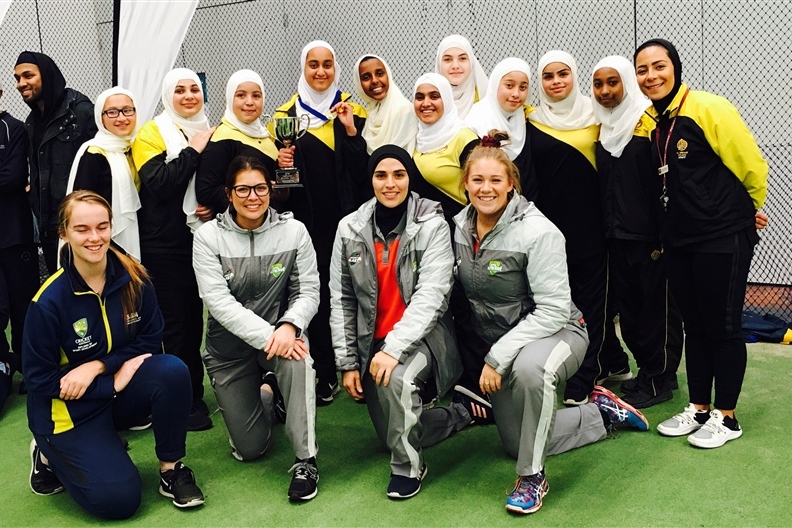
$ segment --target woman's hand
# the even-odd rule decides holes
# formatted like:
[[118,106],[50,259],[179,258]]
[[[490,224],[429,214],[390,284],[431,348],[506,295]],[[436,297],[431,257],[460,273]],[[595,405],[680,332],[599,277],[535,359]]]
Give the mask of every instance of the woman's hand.
[[210,207],[199,204],[195,211],[195,215],[201,220],[205,222],[211,220],[213,215],[213,211]]
[[767,227],[769,223],[769,216],[761,212],[757,211],[755,215],[755,227],[758,231]]
[[344,102],[340,102],[331,108],[337,115],[337,117],[344,126],[348,136],[353,136],[357,135],[357,130],[354,123],[352,106],[348,103]]
[[277,163],[280,168],[290,168],[294,166],[294,152],[296,147],[293,145],[287,148],[283,148],[279,149]]
[[189,142],[189,146],[196,150],[199,154],[202,153],[209,141],[216,128],[217,127],[211,127],[210,129],[198,132],[193,135]]
[[350,396],[356,400],[361,400],[363,397],[363,393],[360,375],[359,371],[357,369],[343,372],[342,377],[342,384]]
[[264,350],[267,354],[267,360],[271,360],[274,356],[283,357],[289,360],[295,345],[297,330],[295,326],[290,323],[284,323],[277,328],[272,334],[265,345]]
[[483,394],[493,394],[500,391],[502,387],[502,376],[493,368],[489,365],[485,363],[480,379],[480,388]]
[[147,358],[151,357],[152,354],[142,354],[126,361],[114,375],[114,390],[118,393],[124,390],[128,385],[140,366]]
[[59,397],[64,400],[75,400],[80,399],[96,377],[105,371],[105,365],[100,361],[94,360],[74,368],[61,378],[60,383],[60,392]]
[[377,385],[387,386],[390,380],[391,374],[394,369],[399,363],[396,359],[392,357],[383,351],[380,351],[376,353],[371,361],[369,371]]
[[291,358],[298,361],[303,359],[309,355],[309,350],[307,345],[303,339],[296,339],[293,347],[290,353]]

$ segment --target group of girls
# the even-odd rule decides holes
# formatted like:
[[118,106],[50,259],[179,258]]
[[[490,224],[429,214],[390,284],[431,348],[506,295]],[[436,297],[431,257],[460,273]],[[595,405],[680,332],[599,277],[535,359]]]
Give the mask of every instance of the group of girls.
[[[180,471],[185,493],[160,485],[179,507],[203,503],[191,471],[180,462],[186,420],[209,419],[202,403],[201,300],[209,309],[204,362],[238,460],[250,460],[266,454],[274,421],[283,420],[295,455],[288,498],[307,501],[317,494],[315,409],[338,392],[337,369],[350,396],[366,403],[379,440],[392,453],[388,497],[404,500],[419,492],[426,470],[421,449],[469,425],[494,423],[508,452],[517,459],[518,479],[505,504],[509,512],[533,513],[548,490],[544,457],[603,439],[615,426],[647,431],[649,424],[638,409],[670,399],[681,352],[681,327],[666,283],[666,270],[686,328],[690,406],[657,427],[664,436],[688,435],[693,446],[717,447],[743,433],[733,414],[746,365],[739,315],[766,187],[767,165],[735,108],[719,96],[689,90],[681,81],[681,63],[672,44],[657,39],[640,46],[633,61],[611,56],[597,64],[591,78],[594,101],[582,94],[575,58],[553,50],[539,60],[539,106],[525,106],[531,82],[530,66],[515,57],[499,62],[488,80],[467,40],[455,34],[440,43],[435,72],[422,75],[414,83],[412,109],[383,58],[367,54],[356,62],[353,78],[364,109],[338,88],[337,56],[328,42],[314,41],[303,48],[297,94],[274,114],[306,118],[308,133],[289,148],[277,143],[260,121],[265,89],[257,73],[243,69],[228,80],[224,119],[213,129],[203,113],[203,93],[196,74],[183,68],[170,72],[163,83],[163,113],[136,132],[134,97],[117,87],[101,95],[96,112],[100,132],[76,162],[70,190],[86,187],[98,193],[71,194],[62,208],[63,267],[35,298],[31,317],[52,317],[52,340],[67,340],[69,374],[39,336],[26,338],[27,374],[31,393],[62,422],[35,425],[34,466],[54,491],[61,483],[86,509],[105,516],[131,516],[92,506],[111,503],[116,489],[104,475],[99,486],[81,489],[71,474],[75,462],[56,446],[68,434],[96,450],[87,423],[109,435],[114,415],[150,412],[163,471]],[[84,336],[104,333],[99,322],[53,317],[44,305],[63,293],[96,293],[108,324],[148,329],[186,363],[193,389],[182,420],[170,420],[179,433],[167,433],[156,395],[124,396],[138,378],[133,369],[152,364],[160,347],[126,336],[136,346],[111,350],[110,335],[81,357]],[[117,290],[104,284],[130,274],[138,297],[108,303]],[[273,187],[274,171],[297,166],[303,187]],[[620,313],[623,335],[640,368],[634,380],[612,323]],[[107,417],[101,424],[73,407],[88,393]],[[450,405],[431,408],[430,395],[443,396],[461,376]],[[598,384],[606,381],[623,381],[624,400]],[[564,409],[555,410],[555,390],[565,381]],[[142,310],[155,285],[158,310]],[[155,376],[145,386],[164,391]],[[714,112],[730,124],[715,127]]]

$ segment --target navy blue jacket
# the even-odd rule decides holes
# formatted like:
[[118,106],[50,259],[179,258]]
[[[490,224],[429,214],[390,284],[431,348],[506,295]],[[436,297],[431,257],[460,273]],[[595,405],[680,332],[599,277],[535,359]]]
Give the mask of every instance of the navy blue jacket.
[[0,231],[0,249],[22,244],[30,244],[34,243],[33,216],[25,187],[28,185],[28,144],[26,132],[23,123],[4,111],[0,111],[0,210],[3,216],[3,227]]

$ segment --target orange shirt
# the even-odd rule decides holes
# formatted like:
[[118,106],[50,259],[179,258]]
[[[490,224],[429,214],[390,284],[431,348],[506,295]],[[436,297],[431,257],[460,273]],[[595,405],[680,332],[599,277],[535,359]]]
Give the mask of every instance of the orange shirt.
[[374,242],[377,267],[378,291],[374,337],[376,339],[384,339],[397,323],[401,320],[406,307],[399,290],[396,274],[396,257],[400,239],[396,238],[386,251],[385,247],[386,243],[379,240]]

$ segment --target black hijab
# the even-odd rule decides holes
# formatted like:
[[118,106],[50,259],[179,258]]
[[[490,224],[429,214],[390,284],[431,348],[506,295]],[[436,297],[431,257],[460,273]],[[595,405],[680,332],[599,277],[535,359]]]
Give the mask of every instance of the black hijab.
[[59,106],[63,98],[66,85],[65,79],[58,67],[50,57],[41,53],[27,51],[23,51],[18,57],[15,65],[24,64],[34,64],[39,67],[42,85],[41,98],[44,102],[44,109],[43,113],[39,113],[39,109],[36,102],[27,103],[32,109],[34,115],[42,120],[47,121]]
[[[379,163],[384,159],[389,158],[393,158],[397,160],[404,166],[407,171],[410,184],[418,177],[419,172],[411,156],[401,147],[394,145],[383,145],[375,150],[370,156],[367,171],[369,178],[373,178],[374,171]],[[375,221],[382,234],[386,236],[396,228],[405,214],[407,210],[409,199],[409,193],[408,196],[402,203],[395,207],[391,208],[384,206],[378,200],[375,206]]]
[[653,101],[653,106],[661,117],[677,94],[682,84],[682,65],[677,51],[673,44],[666,40],[657,38],[646,41],[637,48],[634,54],[634,64],[638,53],[647,48],[653,46],[658,46],[665,49],[674,68],[674,84],[670,93],[665,97],[657,101]]

